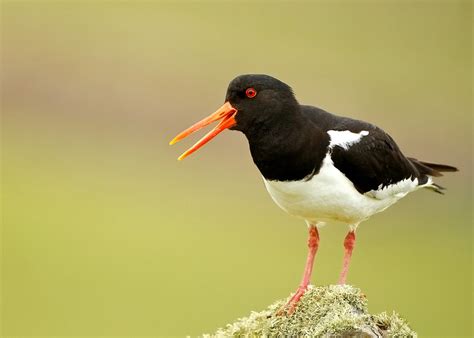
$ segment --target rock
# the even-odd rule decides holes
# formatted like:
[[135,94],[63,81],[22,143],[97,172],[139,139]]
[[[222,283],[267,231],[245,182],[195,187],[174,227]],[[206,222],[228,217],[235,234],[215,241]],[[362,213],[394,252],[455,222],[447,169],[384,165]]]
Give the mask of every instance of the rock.
[[337,337],[417,337],[416,333],[410,328],[405,320],[395,313],[389,315],[385,312],[377,315],[372,315],[368,313],[366,296],[358,289],[349,285],[332,285],[323,287],[310,286],[306,293],[301,299],[294,313],[290,315],[276,315],[277,311],[286,303],[287,299],[277,301],[261,312],[252,312],[249,316],[241,318],[212,334],[205,334],[204,337],[221,337],[238,336],[251,337],[272,336]]

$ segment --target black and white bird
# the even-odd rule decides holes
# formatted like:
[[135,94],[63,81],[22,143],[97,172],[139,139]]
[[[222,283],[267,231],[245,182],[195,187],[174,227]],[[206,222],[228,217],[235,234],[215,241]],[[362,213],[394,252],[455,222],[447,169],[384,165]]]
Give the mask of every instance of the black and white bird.
[[379,127],[363,121],[335,115],[310,105],[300,105],[288,85],[268,75],[240,75],[229,83],[224,105],[214,113],[177,135],[169,144],[173,144],[214,121],[221,120],[217,126],[178,158],[181,160],[198,149],[225,129],[239,130],[247,137],[253,161],[261,172],[267,190],[276,204],[285,211],[304,220],[309,227],[308,254],[302,281],[296,292],[287,304],[289,312],[293,312],[297,303],[309,285],[314,259],[319,243],[318,227],[327,222],[336,221],[348,224],[349,230],[344,242],[345,251],[339,283],[344,285],[355,241],[355,231],[361,222],[391,206],[411,192],[425,187],[441,194],[443,188],[432,181],[433,177],[442,176],[441,172],[454,172],[456,168],[448,165],[429,163],[405,156],[391,137]]

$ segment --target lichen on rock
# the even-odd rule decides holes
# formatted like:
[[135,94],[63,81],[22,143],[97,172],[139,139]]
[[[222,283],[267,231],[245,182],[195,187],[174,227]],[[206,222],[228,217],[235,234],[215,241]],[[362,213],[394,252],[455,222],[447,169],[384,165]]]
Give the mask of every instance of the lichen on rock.
[[372,315],[368,313],[366,296],[359,289],[349,285],[331,285],[323,287],[310,286],[298,304],[294,313],[290,315],[277,315],[276,312],[286,303],[286,299],[277,301],[261,312],[253,312],[247,317],[241,318],[212,334],[207,334],[203,337],[226,337],[233,336],[256,337],[268,336],[329,337],[417,337],[416,333],[410,328],[405,320],[395,313],[389,315],[385,312],[377,315]]

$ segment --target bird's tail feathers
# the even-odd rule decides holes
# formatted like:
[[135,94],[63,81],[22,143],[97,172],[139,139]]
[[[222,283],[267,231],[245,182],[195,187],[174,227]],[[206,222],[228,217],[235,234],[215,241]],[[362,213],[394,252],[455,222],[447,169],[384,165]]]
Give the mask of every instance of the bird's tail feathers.
[[445,187],[439,185],[433,182],[432,181],[431,177],[438,177],[443,176],[442,172],[455,172],[459,170],[457,168],[449,165],[432,163],[422,161],[412,158],[408,158],[411,162],[416,168],[420,174],[421,178],[423,176],[426,183],[422,186],[435,192],[440,194],[444,194]]
[[426,188],[432,191],[440,194],[443,195],[445,194],[444,190],[446,190],[446,188],[435,183],[431,183],[431,184],[425,186],[425,188]]
[[449,165],[432,163],[428,162],[420,161],[414,158],[408,158],[418,170],[422,175],[426,175],[430,176],[437,177],[443,176],[442,172],[454,172],[459,171],[457,168]]

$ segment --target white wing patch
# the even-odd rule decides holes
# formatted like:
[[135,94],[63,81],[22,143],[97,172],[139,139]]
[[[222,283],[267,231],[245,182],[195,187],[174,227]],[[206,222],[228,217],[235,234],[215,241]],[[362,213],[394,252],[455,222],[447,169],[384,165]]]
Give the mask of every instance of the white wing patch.
[[364,130],[358,133],[355,133],[348,130],[340,131],[330,130],[326,133],[328,133],[330,137],[330,142],[329,147],[332,148],[335,146],[339,146],[346,150],[347,150],[354,144],[358,143],[362,138],[362,137],[366,136],[370,133]]

